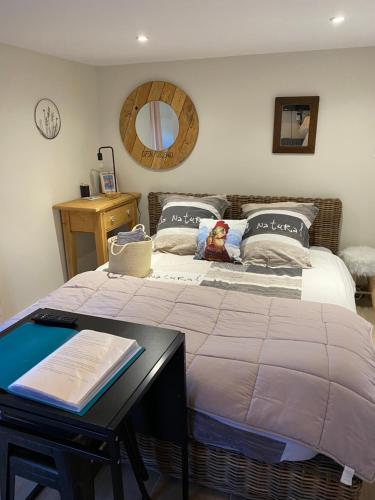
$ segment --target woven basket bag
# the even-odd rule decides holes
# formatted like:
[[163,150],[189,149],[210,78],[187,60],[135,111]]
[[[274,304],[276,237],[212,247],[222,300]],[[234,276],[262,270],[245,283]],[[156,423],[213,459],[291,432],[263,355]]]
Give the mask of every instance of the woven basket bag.
[[[152,242],[151,238],[147,235],[144,241],[133,242],[122,245],[117,245],[117,235],[108,239],[109,269],[110,273],[127,275],[135,277],[144,277],[148,275],[151,268]],[[132,229],[139,228],[139,225]]]

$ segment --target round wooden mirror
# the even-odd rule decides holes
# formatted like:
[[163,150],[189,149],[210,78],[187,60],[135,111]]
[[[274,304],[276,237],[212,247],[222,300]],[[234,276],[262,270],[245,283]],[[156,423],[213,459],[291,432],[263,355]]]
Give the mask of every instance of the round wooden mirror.
[[168,82],[158,81],[152,81],[143,84],[136,88],[128,97],[123,105],[120,116],[120,134],[125,147],[134,160],[143,166],[153,169],[167,169],[177,166],[185,160],[194,148],[198,135],[198,117],[194,104],[186,93],[176,86]]

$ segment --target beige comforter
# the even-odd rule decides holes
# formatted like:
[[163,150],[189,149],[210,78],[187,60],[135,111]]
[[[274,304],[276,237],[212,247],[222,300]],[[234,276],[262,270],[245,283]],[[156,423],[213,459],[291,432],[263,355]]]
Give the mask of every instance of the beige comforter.
[[186,333],[188,401],[190,407],[217,417],[221,417],[247,428],[272,433],[301,443],[331,457],[340,463],[353,468],[358,476],[368,481],[375,480],[375,356],[371,338],[371,325],[356,315],[339,306],[260,296],[207,287],[198,287],[158,282],[128,277],[109,278],[105,272],[91,271],[77,276],[38,303],[38,307],[50,307],[145,324],[178,329]]

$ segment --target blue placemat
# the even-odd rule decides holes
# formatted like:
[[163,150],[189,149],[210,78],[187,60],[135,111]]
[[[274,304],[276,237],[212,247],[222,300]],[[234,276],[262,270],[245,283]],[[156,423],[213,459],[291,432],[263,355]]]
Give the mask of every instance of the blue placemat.
[[[11,384],[66,342],[79,332],[74,329],[46,326],[33,323],[26,323],[16,328],[4,336],[0,338],[0,388],[8,392],[13,392],[8,389]],[[62,410],[82,416],[85,415],[88,411],[97,401],[145,350],[144,348],[140,348],[138,352],[126,363],[119,370],[112,378],[90,401],[79,413],[65,409]],[[41,401],[36,398],[27,396],[26,398],[61,409],[57,404]]]
[[8,386],[79,332],[74,329],[46,326],[33,323],[26,323],[16,328],[7,334],[0,338],[0,389],[8,390]]

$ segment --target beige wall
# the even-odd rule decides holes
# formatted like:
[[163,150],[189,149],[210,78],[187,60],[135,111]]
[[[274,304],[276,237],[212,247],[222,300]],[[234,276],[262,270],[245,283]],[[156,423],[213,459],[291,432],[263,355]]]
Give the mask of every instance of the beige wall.
[[[54,215],[51,207],[55,203],[79,196],[79,184],[89,180],[89,169],[96,164],[96,149],[98,145],[96,75],[95,68],[65,61],[4,45],[0,45],[0,199],[0,304],[4,315],[8,316],[26,306],[63,283],[63,266],[61,260],[61,227],[58,215]],[[61,131],[57,138],[50,141],[43,138],[34,125],[33,118],[34,107],[38,99],[48,96],[58,104],[62,120]]]
[[[60,220],[50,207],[55,203],[79,196],[79,182],[88,182],[90,168],[97,167],[96,150],[99,143],[114,145],[121,190],[142,191],[142,218],[146,222],[146,194],[152,190],[328,196],[339,196],[344,202],[343,246],[350,244],[375,244],[374,215],[375,152],[375,48],[257,56],[95,68],[7,46],[0,44],[0,92],[1,98],[0,131],[0,315],[9,316],[60,285],[65,280]],[[199,114],[200,132],[195,150],[182,166],[165,172],[150,171],[135,164],[122,145],[118,128],[119,113],[123,102],[136,85],[152,79],[166,79],[182,87],[192,98]],[[311,156],[293,155],[275,155],[271,154],[274,97],[285,95],[321,95],[316,154]],[[58,102],[62,118],[62,130],[53,142],[43,139],[33,124],[33,110],[37,99],[47,96]],[[80,270],[95,265],[92,240],[81,242]]]
[[[375,232],[373,218],[375,211],[375,48],[239,57],[181,62],[131,65],[99,68],[100,125],[101,141],[115,147],[121,190],[140,190],[143,194],[142,210],[144,221],[146,217],[145,195],[152,190],[174,190],[181,191],[327,196],[340,197],[344,204],[344,216],[342,244],[375,244]],[[123,148],[118,127],[119,113],[124,100],[135,86],[152,79],[168,80],[183,88],[194,101],[200,119],[200,130],[196,148],[183,165],[172,170],[163,172],[150,171],[137,165]],[[272,155],[273,111],[275,96],[320,95],[316,155]]]

